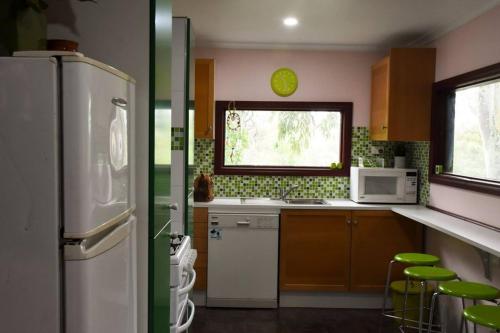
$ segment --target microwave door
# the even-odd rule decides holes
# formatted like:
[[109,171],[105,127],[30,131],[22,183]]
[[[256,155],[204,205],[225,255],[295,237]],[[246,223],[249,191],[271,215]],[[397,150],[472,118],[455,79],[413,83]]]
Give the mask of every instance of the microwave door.
[[392,173],[390,174],[382,172],[374,173],[363,175],[360,179],[360,194],[359,199],[363,202],[369,202],[373,203],[382,202],[401,202],[405,199],[401,195],[404,189],[404,184],[401,177]]

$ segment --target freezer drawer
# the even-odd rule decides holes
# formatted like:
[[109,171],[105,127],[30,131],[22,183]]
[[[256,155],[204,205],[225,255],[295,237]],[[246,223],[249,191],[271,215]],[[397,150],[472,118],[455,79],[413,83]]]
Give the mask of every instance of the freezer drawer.
[[136,254],[135,217],[131,216],[129,220],[112,231],[87,249],[81,249],[79,257],[78,251],[70,246],[65,246],[65,291],[66,333],[93,333],[97,332],[116,333],[136,333]]
[[277,307],[278,261],[279,215],[239,214],[210,214],[209,218],[208,243],[208,267],[207,306],[236,307]]

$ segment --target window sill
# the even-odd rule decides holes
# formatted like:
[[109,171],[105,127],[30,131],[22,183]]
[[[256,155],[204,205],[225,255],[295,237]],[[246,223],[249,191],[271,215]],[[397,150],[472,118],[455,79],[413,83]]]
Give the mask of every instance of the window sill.
[[492,181],[488,181],[475,178],[455,175],[449,174],[431,174],[429,177],[430,184],[431,183],[439,184],[463,189],[477,192],[500,196],[500,183]]

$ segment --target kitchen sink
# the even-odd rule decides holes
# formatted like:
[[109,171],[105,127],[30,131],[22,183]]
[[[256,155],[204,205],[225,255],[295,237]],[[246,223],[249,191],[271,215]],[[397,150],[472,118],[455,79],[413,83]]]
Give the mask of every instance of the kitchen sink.
[[322,199],[288,199],[284,201],[288,204],[309,205],[326,205],[329,203]]
[[262,204],[269,205],[282,203],[283,202],[278,199],[268,198],[257,198],[245,197],[241,197],[240,200],[241,204]]

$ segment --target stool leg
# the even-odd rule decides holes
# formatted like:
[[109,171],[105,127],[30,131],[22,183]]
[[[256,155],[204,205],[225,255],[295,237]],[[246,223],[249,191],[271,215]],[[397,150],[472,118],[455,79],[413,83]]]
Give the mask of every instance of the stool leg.
[[[477,327],[476,323],[473,323],[473,327],[474,333],[477,333]],[[475,300],[473,300],[473,304],[474,306],[477,305],[477,301]]]
[[384,293],[383,298],[382,311],[382,315],[384,315],[386,308],[386,303],[389,291],[389,287],[392,270],[392,266],[395,261],[396,260],[391,260],[388,266],[387,276],[386,281]]
[[469,330],[467,322],[464,317],[463,312],[464,311],[466,307],[465,303],[465,299],[463,297],[462,300],[462,308],[461,325],[461,332],[464,326],[465,328],[465,332],[468,333],[469,333]]
[[403,304],[403,308],[401,320],[402,326],[402,331],[405,332],[405,328],[406,324],[405,322],[407,303],[408,293],[409,277],[406,277],[405,286],[404,299]]
[[433,317],[435,306],[436,300],[437,300],[439,296],[439,292],[435,292],[432,297],[430,310],[429,317],[429,324],[427,332],[430,333],[431,333],[432,329]]
[[424,297],[427,283],[425,282],[427,281],[421,281],[420,299],[419,310],[419,333],[422,333],[423,331],[423,323],[424,305]]

